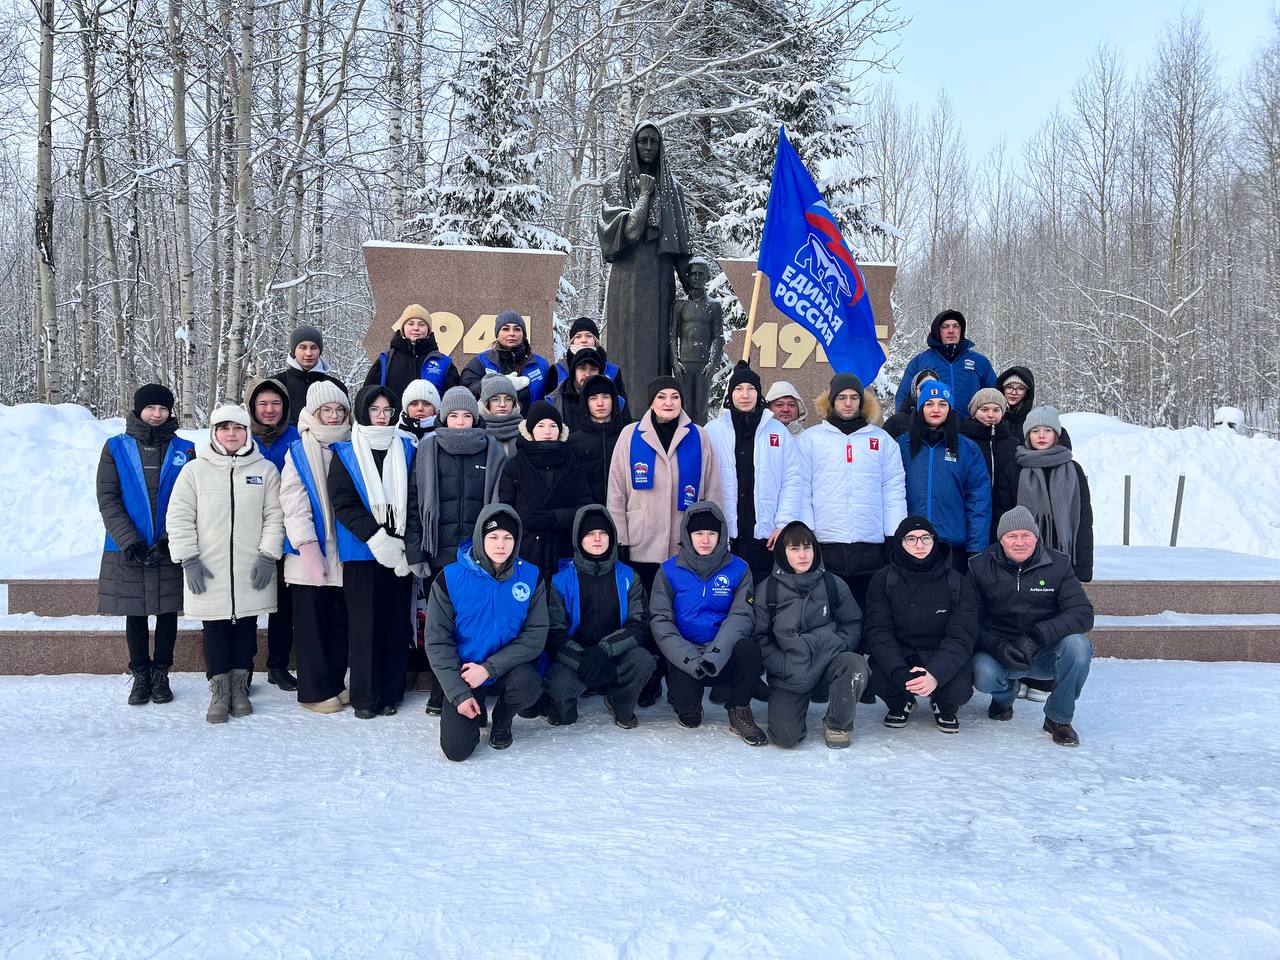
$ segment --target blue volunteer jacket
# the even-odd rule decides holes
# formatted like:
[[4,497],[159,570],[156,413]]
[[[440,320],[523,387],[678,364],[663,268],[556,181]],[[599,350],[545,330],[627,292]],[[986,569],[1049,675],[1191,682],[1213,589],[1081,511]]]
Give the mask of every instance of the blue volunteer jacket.
[[968,403],[979,389],[996,386],[996,374],[988,358],[975,350],[973,342],[965,338],[961,343],[961,348],[954,361],[948,361],[942,351],[942,344],[930,336],[927,340],[929,348],[913,357],[904,370],[896,395],[896,405],[899,409],[909,400],[912,383],[920,370],[929,369],[936,371],[939,379],[951,388],[953,399],[952,406],[962,419],[968,415]]
[[675,622],[681,636],[690,643],[702,645],[714,640],[731,607],[734,595],[744,576],[749,576],[749,567],[743,559],[731,555],[723,565],[705,579],[677,562],[678,556],[666,560],[661,567],[671,588]]
[[[344,563],[355,561],[370,561],[376,559],[367,544],[344,526],[341,522],[335,518],[336,539],[339,559]],[[350,475],[357,492],[367,510],[369,506],[367,490],[351,441],[343,441],[332,445],[333,452],[340,459]],[[406,459],[407,471],[411,474],[414,468],[415,444],[410,440],[400,436],[399,441],[404,445]],[[316,509],[313,501],[313,511]]]
[[[433,351],[427,355],[423,361],[420,371],[420,378],[431,383],[442,396],[445,391],[445,385],[448,373],[452,366],[452,362],[449,356],[439,351]],[[389,364],[387,350],[379,354],[380,374],[379,386],[387,386],[387,381]]]
[[991,510],[991,484],[983,456],[977,445],[967,437],[959,436],[958,456],[954,456],[946,449],[945,440],[932,445],[924,442],[914,460],[910,454],[910,435],[905,434],[897,439],[905,466],[907,510],[909,514],[924,516],[933,524],[940,538],[950,544],[961,547],[971,554],[985,549],[989,542]]
[[289,449],[294,442],[300,440],[300,433],[295,425],[290,424],[287,430],[270,445],[255,435],[254,441],[263,456],[275,466],[278,472],[283,471],[284,458]]
[[[536,566],[518,557],[514,561],[514,569],[510,577],[499,580],[479,566],[471,554],[472,541],[468,540],[459,546],[458,560],[446,566],[443,571],[449,598],[454,608],[454,635],[460,662],[484,663],[498,650],[510,643],[520,632],[528,615],[530,605],[538,584],[539,572]],[[495,680],[491,677],[486,684]]]
[[[562,560],[558,571],[552,578],[552,586],[556,589],[564,603],[569,620],[567,634],[572,638],[581,622],[581,594],[577,568],[572,560]],[[633,569],[620,561],[614,563],[615,582],[619,604],[619,625],[627,621],[629,613],[629,592],[636,576]]]
[[[327,533],[323,509],[318,490],[317,481],[307,457],[303,441],[299,438],[290,445],[288,449],[308,497],[314,525],[321,554],[327,557],[326,546]],[[286,535],[283,548],[285,553],[297,555],[299,552]],[[356,482],[361,495],[365,496],[362,478]]]
[[[542,356],[532,353],[529,359],[517,374],[529,378],[528,390],[531,404],[543,398],[546,391],[547,377],[550,367],[549,362]],[[490,350],[479,354],[476,358],[485,369],[496,374],[502,373],[499,366],[490,355]]]
[[[194,458],[194,444],[176,436],[167,445],[162,463],[154,513],[149,497],[137,441],[124,433],[108,439],[107,445],[120,479],[123,504],[131,520],[148,548],[153,547],[164,534],[167,509],[175,482],[182,468]],[[120,549],[108,533],[104,542],[104,552],[114,552]]]

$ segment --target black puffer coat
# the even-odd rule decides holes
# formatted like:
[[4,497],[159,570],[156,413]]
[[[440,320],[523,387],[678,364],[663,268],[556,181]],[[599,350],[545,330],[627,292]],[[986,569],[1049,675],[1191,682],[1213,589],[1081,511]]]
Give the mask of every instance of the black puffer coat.
[[630,420],[619,407],[619,398],[615,384],[601,375],[586,384],[607,385],[613,397],[613,412],[610,420],[603,424],[594,422],[586,408],[586,399],[579,395],[580,412],[579,425],[571,429],[567,443],[586,475],[593,503],[603,504],[607,502],[607,484],[611,461],[619,435]]
[[1031,637],[1040,653],[1069,635],[1087,633],[1094,624],[1094,608],[1073,570],[1068,556],[1039,544],[1024,564],[1018,565],[1006,555],[998,542],[970,560],[968,576],[974,591],[978,614],[978,649],[998,657],[997,647],[1003,641],[1015,641],[1024,636]]
[[499,500],[515,508],[525,529],[518,555],[537,566],[547,579],[557,573],[561,560],[573,558],[575,552],[572,536],[573,523],[578,510],[591,502],[591,495],[584,472],[564,440],[533,442],[522,423],[517,441],[517,455],[505,464],[499,486]]
[[993,481],[1006,465],[1014,461],[1016,449],[1019,445],[1019,440],[1015,438],[1009,425],[1003,420],[992,428],[971,417],[961,421],[959,426],[960,434],[969,438],[979,447]]
[[[131,562],[125,554],[129,547],[143,541],[125,509],[119,475],[109,449],[104,445],[97,470],[96,487],[99,509],[107,532],[119,547],[117,551],[103,553],[98,582],[98,612],[103,615],[124,616],[144,616],[181,611],[183,604],[183,581],[181,568],[169,560],[167,538],[162,538],[157,545],[160,549],[159,565],[149,566]],[[151,427],[132,414],[126,416],[126,434],[137,442],[154,520],[155,507],[164,455],[179,426],[174,417],[159,427]]]
[[[416,341],[407,340],[399,330],[393,334],[387,352],[387,370],[385,385],[394,393],[397,407],[401,406],[400,399],[406,386],[414,380],[421,378],[422,367],[432,353],[439,353],[442,362],[449,362],[443,384],[437,390],[442,396],[448,388],[459,385],[461,378],[459,370],[446,355],[440,352],[434,333]],[[375,358],[364,380],[365,386],[382,383],[381,360]]]
[[[1009,407],[1002,422],[1007,423],[1016,444],[1020,445],[1024,444],[1023,426],[1026,417],[1036,404],[1035,377],[1029,368],[1022,366],[1011,366],[997,377],[996,388],[1003,393],[1004,384],[1013,375],[1017,375],[1027,386],[1027,390],[1021,403],[1016,407]],[[1072,447],[1070,436],[1064,426],[1058,442],[1067,447]]]
[[936,540],[932,553],[922,562],[903,551],[900,537],[915,528],[930,529],[920,518],[908,518],[900,527],[891,549],[890,564],[873,575],[868,590],[864,631],[866,647],[877,673],[886,675],[895,686],[903,686],[910,678],[908,671],[913,666],[924,666],[943,686],[968,663],[976,644],[977,618],[973,589],[965,577],[952,567],[949,545]]

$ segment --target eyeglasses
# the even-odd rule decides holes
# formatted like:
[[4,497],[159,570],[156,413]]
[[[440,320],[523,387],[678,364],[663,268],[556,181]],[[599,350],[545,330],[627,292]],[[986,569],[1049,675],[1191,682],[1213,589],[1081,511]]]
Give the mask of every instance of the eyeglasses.
[[904,545],[912,546],[916,545],[931,546],[934,542],[934,537],[930,534],[923,534],[921,535],[908,535],[903,537],[903,541]]

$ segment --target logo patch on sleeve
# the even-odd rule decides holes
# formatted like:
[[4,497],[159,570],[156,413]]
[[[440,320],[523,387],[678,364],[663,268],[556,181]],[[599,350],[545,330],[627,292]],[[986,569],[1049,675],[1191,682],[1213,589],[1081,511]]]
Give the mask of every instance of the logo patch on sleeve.
[[869,440],[869,446],[872,451],[879,451],[879,439],[876,437],[870,437]]
[[769,443],[771,447],[780,447],[780,438],[778,434],[771,433],[769,436]]

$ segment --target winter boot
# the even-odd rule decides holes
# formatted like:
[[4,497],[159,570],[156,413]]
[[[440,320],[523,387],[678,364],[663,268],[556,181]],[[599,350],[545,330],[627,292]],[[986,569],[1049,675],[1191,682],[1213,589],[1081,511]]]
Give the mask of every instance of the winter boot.
[[937,728],[942,733],[954,734],[959,732],[959,725],[954,708],[947,707],[945,711],[937,702],[931,701],[932,710]]
[[851,740],[851,731],[841,730],[829,727],[824,724],[824,741],[827,747],[833,749],[842,749],[850,746]]
[[150,702],[152,691],[151,676],[149,667],[131,671],[133,682],[128,698],[128,705],[142,705]]
[[701,704],[698,704],[692,711],[685,713],[679,713],[677,718],[681,726],[690,729],[697,728],[702,721],[703,713]]
[[339,712],[343,709],[343,705],[339,699],[335,696],[321,701],[308,703],[300,703],[300,706],[309,711],[320,714],[330,714]]
[[489,739],[490,744],[494,749],[501,750],[507,749],[513,742],[512,729],[513,715],[505,700],[500,700],[495,705],[491,719]]
[[375,718],[379,715],[379,711],[375,709],[363,708],[358,707],[354,709],[354,716],[359,719],[371,719]]
[[208,681],[211,697],[211,701],[206,714],[206,720],[211,723],[226,723],[229,714],[231,701],[231,676],[228,672],[210,677]]
[[160,704],[171,702],[173,697],[169,679],[169,666],[151,666],[151,699],[153,703]]
[[285,668],[270,667],[268,671],[268,682],[279,687],[282,691],[291,692],[296,691],[297,687],[297,679]]
[[239,718],[252,714],[253,710],[248,693],[248,680],[249,670],[235,669],[231,671],[231,703],[230,710],[231,716]]
[[768,739],[765,733],[756,724],[751,707],[747,706],[729,708],[728,713],[730,728],[748,744],[754,746],[762,746],[767,745]]
[[1046,717],[1042,729],[1051,734],[1055,744],[1072,747],[1079,746],[1079,738],[1070,723],[1057,723]]
[[882,721],[884,726],[895,729],[902,728],[906,726],[912,713],[917,705],[914,696],[905,702],[901,707],[890,707]]
[[433,674],[431,676],[431,687],[425,711],[428,716],[440,716],[443,708],[443,690]]
[[1002,706],[993,698],[988,709],[988,715],[989,719],[999,721],[1010,721],[1013,717],[1013,705]]
[[578,718],[578,710],[577,701],[563,707],[559,704],[550,701],[545,717],[548,724],[554,726],[566,726],[574,724]]
[[639,725],[638,720],[634,714],[626,715],[621,715],[616,711],[607,694],[604,697],[604,704],[607,710],[614,718],[615,725],[623,729],[635,729]]

